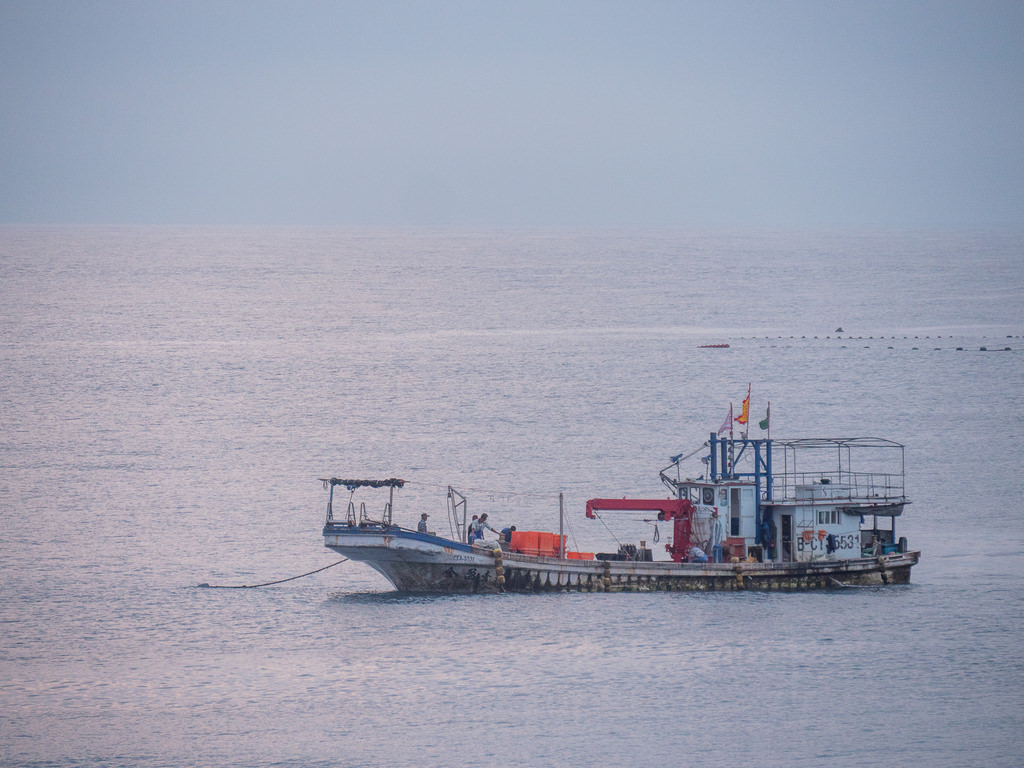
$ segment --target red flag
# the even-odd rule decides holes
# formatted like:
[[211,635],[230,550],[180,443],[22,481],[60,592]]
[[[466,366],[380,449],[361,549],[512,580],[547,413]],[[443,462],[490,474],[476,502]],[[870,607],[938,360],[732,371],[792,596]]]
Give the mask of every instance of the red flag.
[[743,401],[741,414],[734,419],[738,424],[747,425],[749,418],[750,392],[750,384],[748,384],[748,395]]

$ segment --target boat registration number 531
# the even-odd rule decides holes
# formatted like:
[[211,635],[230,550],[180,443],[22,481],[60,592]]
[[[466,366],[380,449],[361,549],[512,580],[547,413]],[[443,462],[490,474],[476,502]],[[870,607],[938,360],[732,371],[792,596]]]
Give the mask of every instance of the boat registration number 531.
[[[814,537],[810,541],[806,541],[801,537],[797,539],[796,543],[798,552],[810,551],[808,552],[828,552],[828,540],[827,536],[823,538]],[[858,547],[859,534],[855,533],[834,535],[835,547],[836,550],[843,550],[854,549]]]

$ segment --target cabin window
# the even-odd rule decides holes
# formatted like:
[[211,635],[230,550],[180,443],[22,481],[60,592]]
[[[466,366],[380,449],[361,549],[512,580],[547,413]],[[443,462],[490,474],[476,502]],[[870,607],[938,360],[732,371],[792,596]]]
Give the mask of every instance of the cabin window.
[[818,510],[818,525],[838,525],[840,522],[840,511],[836,509],[831,510]]
[[714,489],[710,487],[703,487],[703,504],[708,505],[714,505],[715,499]]

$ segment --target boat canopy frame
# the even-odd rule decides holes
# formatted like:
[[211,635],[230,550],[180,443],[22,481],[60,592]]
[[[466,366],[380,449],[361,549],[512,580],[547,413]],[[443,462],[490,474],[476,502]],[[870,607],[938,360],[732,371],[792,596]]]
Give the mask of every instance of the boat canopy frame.
[[395,489],[404,487],[405,481],[397,478],[391,478],[383,480],[343,479],[333,478],[320,478],[325,488],[329,490],[326,518],[327,523],[334,522],[333,505],[334,490],[336,486],[343,486],[353,494],[358,488],[388,488],[389,496],[380,520],[374,520],[367,514],[365,502],[361,502],[359,514],[357,519],[354,502],[350,495],[346,516],[348,525],[354,527],[358,525],[374,524],[388,527],[392,526],[394,493]]
[[[905,494],[905,448],[903,444],[882,438],[864,437],[860,438],[810,438],[778,442],[777,447],[783,451],[783,472],[777,476],[782,486],[776,489],[781,501],[796,499],[798,488],[816,484],[823,485],[838,485],[848,489],[847,497],[850,501],[877,504],[902,504],[907,502]],[[820,456],[834,455],[834,469],[828,469],[811,464],[806,470],[802,463],[812,452],[819,452]],[[872,468],[865,469],[869,456],[882,458],[872,464]]]

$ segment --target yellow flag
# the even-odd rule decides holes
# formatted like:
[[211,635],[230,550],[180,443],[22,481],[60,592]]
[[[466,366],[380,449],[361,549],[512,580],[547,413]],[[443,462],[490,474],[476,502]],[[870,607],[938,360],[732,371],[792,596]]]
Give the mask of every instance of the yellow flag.
[[750,386],[748,383],[748,394],[742,404],[741,414],[735,418],[736,423],[744,425],[748,424],[749,416],[750,394]]

